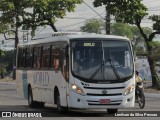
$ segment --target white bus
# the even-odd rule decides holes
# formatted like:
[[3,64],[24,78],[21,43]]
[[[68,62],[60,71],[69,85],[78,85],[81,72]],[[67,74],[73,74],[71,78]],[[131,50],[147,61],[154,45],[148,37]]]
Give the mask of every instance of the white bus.
[[134,64],[133,53],[131,45],[130,40],[124,37],[109,35],[104,35],[81,33],[55,33],[50,36],[38,38],[30,42],[18,45],[17,54],[17,67],[16,71],[17,89],[17,93],[23,96],[28,99],[28,103],[30,107],[43,107],[45,103],[50,104],[55,104],[58,111],[64,111],[72,108],[87,109],[107,109],[108,113],[116,113],[119,108],[133,107],[135,99],[135,85]]

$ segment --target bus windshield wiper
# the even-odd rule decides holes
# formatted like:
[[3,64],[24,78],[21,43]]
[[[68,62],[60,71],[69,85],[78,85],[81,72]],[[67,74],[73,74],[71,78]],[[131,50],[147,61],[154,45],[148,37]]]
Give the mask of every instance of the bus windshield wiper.
[[104,62],[105,64],[104,56],[103,43],[101,40],[102,47],[101,45],[102,52],[102,56],[101,63],[94,73],[93,73],[89,79],[92,80],[97,74],[100,70],[101,70],[101,71],[103,75],[104,78]]
[[111,66],[113,69],[114,73],[118,80],[121,80],[120,76],[113,62],[110,51],[109,50],[109,55],[110,57],[108,61],[111,65]]
[[102,70],[103,65],[104,67],[104,61],[102,60],[101,64],[99,66],[96,70],[91,76],[89,79],[92,80],[100,70]]

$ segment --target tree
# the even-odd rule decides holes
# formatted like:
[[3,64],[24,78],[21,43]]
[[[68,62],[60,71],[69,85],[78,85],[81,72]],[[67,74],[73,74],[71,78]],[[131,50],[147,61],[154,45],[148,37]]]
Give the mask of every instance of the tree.
[[[57,32],[57,30],[54,24],[57,18],[63,18],[66,14],[67,10],[69,12],[75,11],[74,10],[76,4],[79,4],[83,1],[81,0],[1,0],[0,3],[0,9],[1,13],[0,20],[1,23],[6,24],[10,23],[12,27],[14,26],[15,28],[16,29],[11,31],[14,32],[15,36],[15,54],[14,52],[15,57],[13,58],[16,58],[16,51],[17,45],[19,41],[18,36],[18,28],[23,25],[23,28],[29,29],[30,28],[34,29],[38,26],[50,25],[55,32]],[[13,74],[13,79],[15,79],[15,68]],[[30,12],[31,9],[33,9],[33,12]],[[14,66],[16,62],[14,59]]]
[[76,7],[76,4],[79,4],[83,1],[81,0],[34,0],[30,2],[32,4],[30,4],[33,9],[33,12],[26,12],[23,16],[23,20],[22,24],[25,24],[27,28],[37,28],[35,27],[40,26],[49,25],[56,33],[57,31],[57,30],[54,24],[58,18],[62,19],[66,14],[66,12],[73,12],[75,7]]
[[1,78],[4,78],[4,72],[2,62],[2,57],[6,54],[4,54],[3,50],[0,49],[0,74]]
[[13,26],[15,26],[19,27],[23,25],[25,26],[23,27],[27,29],[30,28],[37,28],[35,27],[40,26],[49,25],[56,33],[57,31],[57,30],[54,24],[57,19],[59,18],[63,18],[66,14],[66,12],[73,12],[75,7],[76,7],[76,4],[79,4],[83,1],[81,0],[9,0],[11,1],[5,0],[1,0],[0,3],[0,11],[2,11],[2,13],[0,17],[0,21],[3,23],[9,23]]
[[13,69],[13,63],[14,51],[12,50],[8,50],[10,51],[3,51],[4,55],[1,59],[1,63],[2,62],[5,67],[6,65],[6,69],[7,73],[11,73],[11,72]]
[[92,33],[101,34],[104,29],[105,24],[103,20],[101,19],[92,18],[92,19],[87,20],[84,25],[85,26],[80,27],[81,31],[86,32]]
[[127,24],[121,23],[114,23],[112,24],[111,25],[111,34],[115,35],[124,36],[128,37],[128,38],[132,39],[133,37],[132,29],[131,28],[133,27]]
[[4,24],[0,22],[0,27],[1,25],[0,29],[0,33],[3,33],[9,29],[9,25],[8,24]]
[[[152,47],[150,44],[150,43],[153,39],[155,35],[160,33],[160,16],[158,15],[154,15],[149,17],[153,22],[154,20],[153,28],[155,31],[148,35],[142,28],[141,26],[141,22],[144,17],[148,15],[147,11],[147,7],[140,1],[142,0],[123,0],[119,1],[111,0],[95,0],[94,2],[94,6],[96,7],[104,5],[106,5],[106,10],[109,10],[111,14],[115,16],[115,20],[118,21],[125,23],[132,24],[136,25],[139,30],[140,33],[144,39],[146,43],[146,45],[148,52],[149,55],[152,53]],[[148,59],[152,76],[152,86],[155,87],[157,82],[156,72],[155,68],[155,64],[154,60],[150,55],[149,57],[148,55]]]
[[[131,40],[135,39],[134,40],[135,44],[133,47],[134,51],[135,51],[136,55],[143,55],[141,56],[147,55],[147,51],[145,50],[146,46],[145,42],[137,27],[135,25],[131,25],[122,23],[114,23],[112,24],[111,25],[111,34],[116,35],[125,36],[129,38]],[[153,32],[151,28],[146,27],[142,27],[142,28],[147,34],[151,34]]]

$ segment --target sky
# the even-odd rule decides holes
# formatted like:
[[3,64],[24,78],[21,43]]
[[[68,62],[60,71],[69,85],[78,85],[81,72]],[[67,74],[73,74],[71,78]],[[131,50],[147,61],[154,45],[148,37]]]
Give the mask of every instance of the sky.
[[[100,19],[104,18],[106,14],[105,10],[105,6],[100,7],[96,8],[94,8],[93,3],[94,0],[84,0],[85,3],[83,3],[79,5],[75,8],[75,12],[69,13],[68,12],[64,19],[58,19],[56,23],[55,24],[56,28],[60,31],[75,31],[79,30],[80,27],[83,26],[86,20],[92,18],[100,18]],[[156,14],[160,14],[160,0],[143,0],[143,3],[148,7],[149,13],[150,15],[155,13]],[[49,27],[44,28],[40,27],[39,27],[36,33],[37,36],[44,33],[53,32],[51,28]],[[142,20],[142,26],[148,27],[152,27],[152,21],[150,21],[145,18],[146,19]],[[20,33],[19,38],[22,39],[22,33]],[[8,42],[10,41],[6,41],[4,42]],[[89,6],[91,7],[88,7]]]
[[[68,30],[79,30],[79,27],[84,25],[84,24],[87,19],[94,18],[99,18],[103,19],[97,14],[99,14],[103,17],[105,17],[106,11],[105,13],[105,9],[104,5],[103,7],[94,8],[93,3],[94,0],[84,0],[86,4],[82,3],[81,5],[77,5],[77,6],[74,13],[68,13],[66,17],[64,19],[60,20],[57,21],[56,24],[55,24],[58,29],[63,31]],[[156,14],[160,14],[160,0],[143,0],[143,3],[148,7],[149,13],[150,15],[155,13]],[[145,19],[142,21],[142,25],[145,26],[151,27],[152,26],[151,21],[149,21]],[[94,10],[98,12],[97,13],[92,10],[92,9],[87,6],[88,5],[94,9]],[[70,19],[72,18],[78,18],[76,19]]]
[[[67,13],[67,15],[63,18],[65,19],[58,19],[56,23],[55,24],[56,28],[60,31],[79,31],[80,27],[84,25],[85,21],[88,19],[94,18],[98,18],[102,19],[105,18],[106,13],[105,10],[105,6],[100,7],[96,8],[94,8],[93,3],[94,0],[84,0],[85,3],[83,3],[79,5],[77,5],[76,9],[75,7],[75,11],[71,13]],[[147,6],[149,11],[149,15],[156,14],[160,14],[160,0],[143,0],[143,3]],[[45,28],[39,28],[37,32],[37,36],[38,35],[42,33],[53,32],[51,28],[49,27]],[[149,27],[152,28],[152,21],[149,20],[148,21],[146,17],[143,21],[142,19],[142,23],[141,25],[145,27]]]

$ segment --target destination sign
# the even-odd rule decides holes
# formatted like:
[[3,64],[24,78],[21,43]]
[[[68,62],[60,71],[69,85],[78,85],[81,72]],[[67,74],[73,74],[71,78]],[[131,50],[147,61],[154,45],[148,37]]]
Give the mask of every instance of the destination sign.
[[95,43],[84,43],[84,46],[89,47],[94,47],[95,45]]

